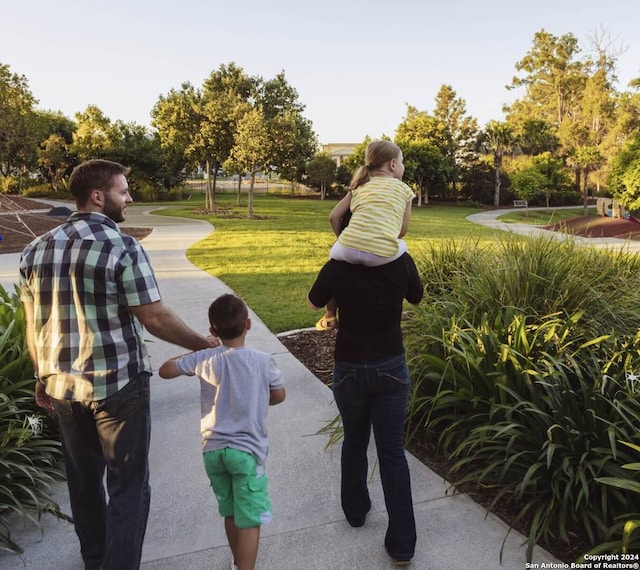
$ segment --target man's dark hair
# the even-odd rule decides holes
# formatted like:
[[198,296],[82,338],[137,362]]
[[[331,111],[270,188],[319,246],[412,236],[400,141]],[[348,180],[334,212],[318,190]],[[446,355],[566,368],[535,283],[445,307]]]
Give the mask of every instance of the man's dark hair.
[[69,181],[69,189],[78,204],[82,205],[86,204],[89,199],[90,193],[94,190],[108,191],[112,184],[113,177],[121,174],[127,176],[131,169],[119,163],[102,159],[91,159],[80,164],[73,169]]
[[223,340],[237,338],[243,333],[248,315],[248,310],[246,305],[243,300],[236,296],[231,294],[224,294],[213,301],[209,308],[209,321],[219,337]]

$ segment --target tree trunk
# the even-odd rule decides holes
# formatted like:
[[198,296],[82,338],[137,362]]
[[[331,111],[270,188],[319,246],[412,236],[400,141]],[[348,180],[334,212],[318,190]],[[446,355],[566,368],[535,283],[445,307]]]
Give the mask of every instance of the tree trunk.
[[253,166],[251,170],[250,185],[248,195],[248,218],[253,220],[253,194],[255,179],[256,171]]
[[242,175],[238,173],[238,185],[236,201],[236,206],[240,206],[241,198],[241,191]]
[[583,213],[585,216],[588,215],[588,182],[589,168],[585,167],[583,170],[584,181],[583,184]]
[[218,166],[216,162],[215,165],[215,169],[213,177],[213,183],[211,189],[211,201],[212,211],[215,212],[216,210],[216,205],[215,196],[217,181],[217,176]]
[[495,178],[494,195],[494,207],[499,208],[500,202],[500,198],[501,178],[500,180],[502,157],[497,154],[494,157]]

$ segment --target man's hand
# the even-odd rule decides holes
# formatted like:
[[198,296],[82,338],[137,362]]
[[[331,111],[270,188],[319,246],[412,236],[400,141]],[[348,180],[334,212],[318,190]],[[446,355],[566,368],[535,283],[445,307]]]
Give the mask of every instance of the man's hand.
[[46,394],[45,390],[45,386],[38,380],[36,380],[35,391],[35,396],[36,404],[40,407],[44,409],[49,412],[53,412],[53,401],[51,397]]

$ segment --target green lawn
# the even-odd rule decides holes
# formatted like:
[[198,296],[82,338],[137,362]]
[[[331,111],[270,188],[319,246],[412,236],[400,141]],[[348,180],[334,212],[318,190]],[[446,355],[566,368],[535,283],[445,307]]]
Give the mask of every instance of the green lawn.
[[[245,300],[273,332],[278,332],[312,326],[319,317],[318,313],[309,309],[306,303],[306,295],[319,269],[328,258],[328,253],[334,239],[327,217],[336,202],[331,200],[321,201],[317,199],[258,195],[254,197],[254,213],[257,219],[246,219],[246,195],[240,208],[235,207],[235,195],[217,195],[216,201],[221,212],[218,216],[204,216],[196,212],[202,205],[202,196],[195,196],[190,202],[178,203],[163,211],[164,215],[176,215],[208,219],[214,226],[215,231],[189,249],[187,255],[192,262],[223,281]],[[475,208],[458,206],[429,206],[414,208],[407,238],[410,252],[417,253],[421,247],[429,243],[469,237],[475,240],[490,242],[493,238],[494,230],[466,221],[465,217],[480,210]]]
[[[562,221],[567,219],[584,215],[584,211],[583,207],[572,208],[552,209],[548,211],[545,209],[516,209],[500,216],[499,221],[507,223],[515,223],[537,225],[545,226]],[[595,207],[589,207],[589,214],[595,214]]]

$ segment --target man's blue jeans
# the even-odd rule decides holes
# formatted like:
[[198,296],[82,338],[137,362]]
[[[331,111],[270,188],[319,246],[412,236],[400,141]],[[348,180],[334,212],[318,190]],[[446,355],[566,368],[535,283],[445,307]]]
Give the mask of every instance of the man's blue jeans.
[[[72,513],[86,569],[119,570],[133,570],[139,568],[149,509],[150,496],[148,455],[150,435],[149,376],[145,373],[134,378],[122,389],[104,400],[96,402],[77,402],[54,400],[54,408],[59,420]],[[107,504],[103,482],[105,467],[107,474],[107,488],[109,499]]]
[[409,470],[403,446],[403,428],[410,387],[410,380],[404,354],[374,360],[357,362],[335,362],[333,385],[334,397],[342,418],[344,433],[341,461],[341,498],[343,510],[348,521],[354,526],[361,526],[371,505],[367,484],[368,461],[367,451],[372,425],[374,434],[383,489],[389,521],[385,539],[385,546],[390,556],[397,560],[408,560],[414,556],[416,533]]

